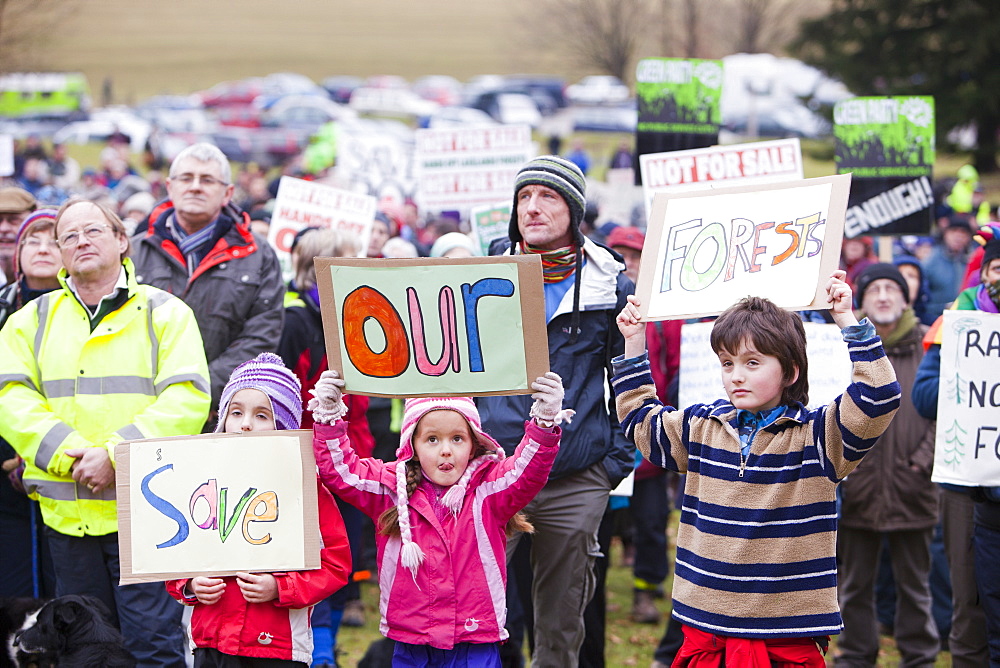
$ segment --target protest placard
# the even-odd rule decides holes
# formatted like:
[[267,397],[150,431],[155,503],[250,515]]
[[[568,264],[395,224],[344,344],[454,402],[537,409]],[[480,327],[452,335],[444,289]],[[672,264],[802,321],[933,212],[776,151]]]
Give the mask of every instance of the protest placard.
[[636,91],[638,102],[638,132],[717,134],[721,123],[721,99],[723,75],[723,64],[721,60],[683,59],[675,58],[645,58],[636,65]]
[[798,137],[778,140],[729,145],[640,155],[640,165],[647,216],[651,211],[653,195],[658,192],[680,192],[722,187],[784,182],[804,179],[800,142]]
[[417,202],[421,209],[431,211],[460,210],[465,211],[474,206],[491,204],[510,199],[517,172],[535,153],[530,127],[526,125],[485,125],[487,126],[417,130],[415,134],[414,171],[417,182]]
[[307,227],[332,228],[349,235],[358,246],[358,257],[364,257],[367,251],[377,203],[374,197],[344,190],[318,183],[282,175],[275,201],[268,236],[269,243],[275,250],[287,279],[291,274],[291,244],[297,232]]
[[243,571],[266,572],[315,569],[320,566],[316,476],[311,430],[214,434],[123,442],[115,447],[121,584],[158,581],[198,575],[223,576]]
[[[713,322],[684,323],[681,329],[681,352],[678,376],[678,407],[683,408],[696,403],[710,403],[726,397],[719,358],[711,347],[710,339]],[[828,404],[845,391],[851,381],[852,368],[846,343],[843,339],[840,328],[833,324],[804,322],[807,344],[809,403],[810,409]]]
[[943,313],[940,373],[934,461],[932,481],[967,486],[1000,486],[1000,371],[1000,314],[962,310],[948,310]]
[[330,369],[340,371],[349,393],[377,396],[447,396],[531,394],[530,383],[548,370],[547,335],[540,259],[536,254],[482,258],[362,259],[317,258],[315,262]]
[[849,174],[777,184],[765,184],[699,192],[656,194],[639,272],[636,294],[640,299],[643,320],[673,319],[718,314],[743,297],[750,295],[766,297],[787,309],[827,309],[825,282],[838,265],[845,212],[850,184]]
[[856,97],[837,102],[834,109],[835,160],[838,174],[852,173],[853,179],[845,225],[845,237],[851,238],[864,234],[929,234],[934,206],[934,198],[931,182],[935,160],[935,112],[933,96],[880,96],[875,97]]
[[14,147],[13,136],[6,134],[0,134],[0,177],[10,176],[14,174],[15,169],[14,158]]
[[470,214],[470,221],[472,237],[476,242],[482,256],[488,256],[490,244],[496,239],[508,237],[512,208],[510,200],[500,204],[472,207]]

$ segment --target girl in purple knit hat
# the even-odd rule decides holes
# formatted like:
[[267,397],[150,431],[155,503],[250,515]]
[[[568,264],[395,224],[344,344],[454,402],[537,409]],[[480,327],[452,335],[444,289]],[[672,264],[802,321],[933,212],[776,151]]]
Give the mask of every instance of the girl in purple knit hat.
[[[195,668],[237,668],[248,666],[307,668],[312,660],[313,639],[309,621],[313,606],[346,584],[351,568],[350,551],[342,518],[334,500],[328,491],[317,482],[319,523],[322,542],[320,567],[314,570],[273,573],[241,573],[227,577],[200,576],[167,581],[167,592],[184,604],[194,606],[191,623]],[[302,401],[299,381],[275,354],[266,352],[236,367],[221,394],[216,432],[244,432],[298,429],[301,421]]]
[[381,633],[395,642],[393,666],[450,666],[469,665],[500,668],[499,644],[506,640],[506,535],[532,529],[519,511],[544,487],[558,450],[561,423],[574,413],[561,407],[564,394],[561,378],[551,371],[532,383],[534,403],[521,442],[510,459],[495,440],[482,431],[479,413],[471,397],[414,398],[406,400],[397,462],[358,458],[348,439],[341,393],[344,383],[333,370],[323,373],[308,404],[314,419],[314,448],[321,481],[332,491],[376,520],[380,599]]

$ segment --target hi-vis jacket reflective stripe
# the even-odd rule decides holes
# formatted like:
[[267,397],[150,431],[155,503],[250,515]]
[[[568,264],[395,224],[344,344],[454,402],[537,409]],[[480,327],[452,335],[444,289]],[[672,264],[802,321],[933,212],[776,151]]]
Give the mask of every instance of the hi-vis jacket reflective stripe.
[[131,260],[125,259],[129,298],[120,308],[104,317],[92,333],[85,309],[67,287],[65,269],[59,273],[62,289],[43,295],[13,314],[0,332],[0,431],[27,463],[24,480],[31,497],[39,499],[45,524],[62,533],[75,536],[103,535],[117,531],[116,496],[114,487],[96,494],[71,479],[73,458],[65,454],[66,450],[93,446],[106,448],[114,462],[114,444],[125,440],[199,433],[209,412],[208,371],[198,327],[191,310],[178,298],[150,286],[136,284]]

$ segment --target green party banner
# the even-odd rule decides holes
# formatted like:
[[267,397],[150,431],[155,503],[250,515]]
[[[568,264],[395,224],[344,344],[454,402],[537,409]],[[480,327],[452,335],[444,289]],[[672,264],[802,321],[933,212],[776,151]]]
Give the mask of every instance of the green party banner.
[[718,133],[721,124],[722,60],[712,60],[664,58],[648,58],[640,61],[637,66],[636,83],[638,102],[638,132],[710,134]]

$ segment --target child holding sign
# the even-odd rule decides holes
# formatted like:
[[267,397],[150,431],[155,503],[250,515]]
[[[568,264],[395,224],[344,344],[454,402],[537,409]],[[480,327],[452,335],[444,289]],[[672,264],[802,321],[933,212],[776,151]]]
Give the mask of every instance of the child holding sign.
[[625,339],[625,355],[614,360],[616,404],[623,430],[653,464],[687,474],[678,537],[672,613],[682,623],[685,639],[674,665],[682,667],[701,660],[725,661],[729,666],[776,665],[825,666],[819,647],[843,628],[836,594],[836,485],[853,470],[889,424],[900,402],[900,385],[869,320],[859,324],[852,311],[852,292],[840,270],[834,272],[825,287],[835,322],[842,328],[853,365],[853,380],[847,391],[827,406],[808,411],[806,338],[800,318],[763,298],[747,297],[725,311],[714,324],[710,342],[720,361],[727,398],[678,410],[658,401],[645,354],[646,324],[639,321],[638,298],[631,297],[616,321]]
[[[321,568],[308,571],[273,573],[239,573],[234,577],[197,577],[166,582],[168,592],[184,604],[194,606],[191,622],[195,668],[236,668],[247,664],[236,657],[268,659],[267,666],[305,667],[311,663],[313,645],[309,619],[313,606],[346,584],[351,568],[350,550],[341,516],[330,493],[317,480],[320,530],[322,539]],[[221,394],[217,432],[240,432],[299,428],[302,411],[300,382],[283,364],[279,357],[271,353],[262,353],[255,358],[236,367]]]
[[560,408],[564,394],[561,378],[550,371],[532,383],[534,403],[521,441],[513,457],[506,459],[502,448],[482,430],[478,410],[470,397],[419,398],[406,400],[397,462],[358,458],[348,439],[341,393],[344,383],[333,370],[324,373],[309,404],[314,420],[314,447],[322,481],[332,490],[376,520],[382,633],[396,641],[394,663],[417,666],[471,665],[500,668],[499,643],[506,640],[506,532],[531,530],[519,512],[544,486],[557,453],[561,432],[557,424],[573,414]]

